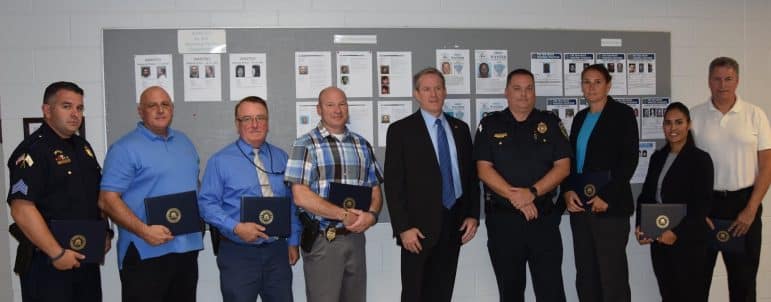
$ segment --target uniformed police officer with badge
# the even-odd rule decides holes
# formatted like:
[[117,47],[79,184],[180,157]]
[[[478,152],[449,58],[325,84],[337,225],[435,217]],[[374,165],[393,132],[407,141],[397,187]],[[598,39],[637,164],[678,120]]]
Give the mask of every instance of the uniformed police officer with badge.
[[550,112],[535,109],[536,96],[533,73],[525,69],[517,69],[508,74],[505,92],[509,108],[491,114],[481,120],[476,133],[474,152],[479,177],[484,184],[484,193],[488,239],[488,249],[499,289],[500,301],[523,301],[526,282],[526,265],[529,263],[536,301],[566,301],[561,272],[562,246],[559,224],[561,212],[552,201],[555,187],[569,174],[571,149],[566,133],[559,118]]
[[[10,230],[20,242],[15,270],[20,276],[23,301],[102,301],[99,265],[83,263],[85,256],[75,250],[87,243],[80,237],[80,241],[72,240],[71,246],[61,246],[55,238],[49,226],[52,220],[100,220],[102,216],[97,204],[101,171],[91,146],[85,139],[76,134],[83,121],[83,90],[74,83],[57,81],[46,88],[42,108],[45,122],[15,149],[8,163],[11,178],[8,199],[15,224]],[[110,240],[106,238],[105,253],[109,248]]]

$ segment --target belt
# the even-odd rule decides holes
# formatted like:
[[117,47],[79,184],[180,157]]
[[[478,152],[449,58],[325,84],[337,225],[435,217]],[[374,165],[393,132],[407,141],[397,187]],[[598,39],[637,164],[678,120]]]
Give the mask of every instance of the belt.
[[749,187],[733,191],[723,190],[714,190],[712,195],[716,198],[723,199],[730,199],[741,198],[745,196],[748,196],[752,191],[754,187],[752,186]]
[[327,239],[327,241],[333,241],[338,236],[344,236],[352,233],[351,231],[343,227],[341,228],[332,227],[331,225],[326,228],[321,230],[322,231],[318,233]]

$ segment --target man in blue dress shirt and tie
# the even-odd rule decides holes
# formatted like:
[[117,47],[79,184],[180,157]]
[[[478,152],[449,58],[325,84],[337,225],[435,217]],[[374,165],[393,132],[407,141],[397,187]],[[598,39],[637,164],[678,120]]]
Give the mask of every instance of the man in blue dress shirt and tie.
[[294,204],[290,202],[291,236],[287,239],[268,236],[264,226],[251,222],[240,222],[241,198],[245,196],[268,197],[291,197],[291,190],[284,181],[284,174],[288,157],[286,152],[266,142],[269,127],[268,108],[264,99],[250,95],[242,100],[235,106],[235,124],[240,137],[209,158],[203,179],[198,202],[203,219],[219,231],[220,240],[217,262],[220,272],[220,286],[224,301],[256,301],[259,296],[264,302],[280,302],[293,301],[291,286],[292,272],[290,265],[294,265],[299,257],[298,245],[301,229]]

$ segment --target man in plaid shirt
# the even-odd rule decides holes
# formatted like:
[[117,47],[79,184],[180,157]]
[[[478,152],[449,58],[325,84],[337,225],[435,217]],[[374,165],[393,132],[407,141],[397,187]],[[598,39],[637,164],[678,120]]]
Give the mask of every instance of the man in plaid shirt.
[[[380,184],[383,180],[381,169],[376,161],[371,145],[361,136],[350,131],[346,126],[349,114],[347,100],[344,91],[334,87],[328,87],[320,92],[316,112],[322,117],[318,127],[297,139],[293,145],[285,174],[285,181],[291,184],[293,196],[298,207],[319,223],[319,232],[310,251],[302,250],[307,300],[311,302],[366,301],[366,268],[364,231],[376,223],[382,204]],[[349,209],[338,206],[328,200],[331,183],[372,187],[371,202],[369,210]]]

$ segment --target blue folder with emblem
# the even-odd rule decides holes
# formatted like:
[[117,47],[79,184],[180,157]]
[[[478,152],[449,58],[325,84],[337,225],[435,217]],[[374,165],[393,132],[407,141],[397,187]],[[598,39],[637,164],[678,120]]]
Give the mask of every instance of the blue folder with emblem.
[[651,204],[645,203],[647,204],[641,204],[640,219],[640,228],[646,238],[656,239],[658,237],[664,232],[678,226],[687,213],[687,204],[661,204],[655,203]]
[[735,237],[732,232],[727,231],[733,222],[732,220],[712,219],[715,229],[710,231],[710,240],[712,247],[724,253],[743,253],[745,248],[745,236]]
[[147,225],[161,225],[165,226],[171,231],[172,235],[181,235],[203,231],[203,223],[199,213],[197,198],[197,193],[193,191],[184,192],[147,198],[145,200],[145,206],[147,217]]
[[268,197],[242,196],[241,203],[240,222],[252,222],[266,227],[264,233],[272,237],[277,237],[286,238],[290,236],[291,232],[291,200],[286,197]]
[[330,187],[328,200],[338,206],[348,209],[358,209],[364,211],[369,211],[372,197],[372,187],[350,185],[338,183],[330,183]]
[[584,206],[584,208],[591,208],[591,205],[587,204],[587,202],[597,195],[598,192],[611,181],[611,176],[609,171],[599,171],[597,172],[588,172],[577,174],[572,174],[570,182],[572,187],[577,194]]
[[72,250],[84,255],[86,259],[79,261],[83,263],[102,263],[104,259],[105,250],[105,241],[107,237],[107,233],[105,221],[101,220],[52,220],[50,223],[50,230],[54,237],[61,247]]

